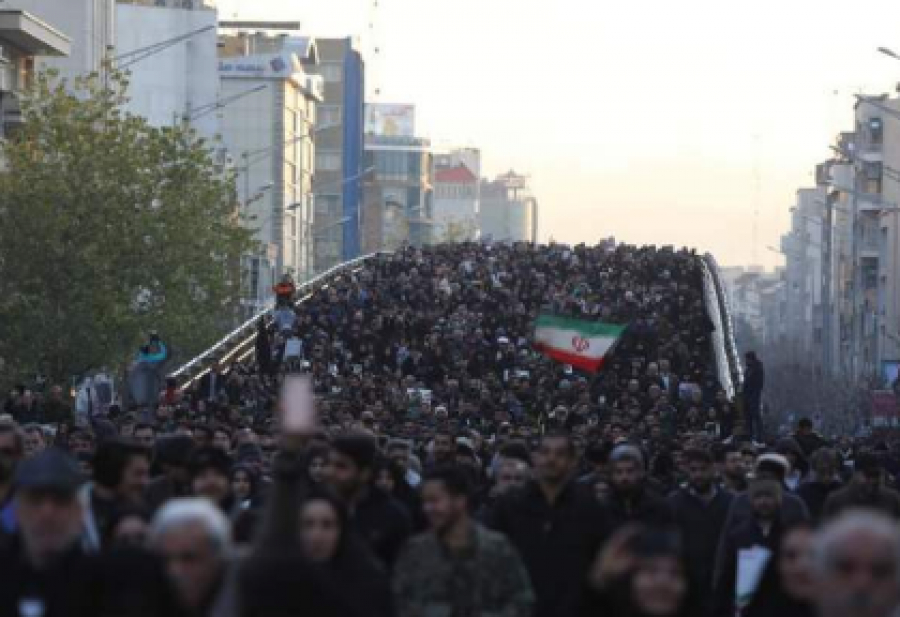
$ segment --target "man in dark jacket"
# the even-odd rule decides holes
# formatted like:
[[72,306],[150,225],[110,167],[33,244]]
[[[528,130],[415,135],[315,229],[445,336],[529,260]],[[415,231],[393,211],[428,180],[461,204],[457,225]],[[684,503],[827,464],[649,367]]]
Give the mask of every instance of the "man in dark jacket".
[[77,463],[61,450],[51,448],[23,462],[18,468],[16,476],[16,501],[20,529],[0,550],[0,615],[30,615],[78,617],[119,615],[133,617],[174,615],[176,610],[160,564],[148,554],[138,551],[115,551],[99,556],[85,554],[81,544],[82,509],[78,494],[81,478]]
[[718,542],[733,498],[732,494],[714,482],[715,468],[711,454],[703,450],[692,449],[685,452],[684,456],[688,466],[689,483],[671,494],[668,499],[675,523],[682,534],[688,570],[701,598],[709,598],[713,583],[713,572]]
[[716,562],[714,577],[714,617],[733,617],[736,608],[744,608],[749,598],[737,597],[736,584],[742,552],[763,549],[771,554],[775,552],[780,541],[782,527],[780,512],[781,505],[782,485],[771,478],[753,479],[748,492],[753,515],[731,530],[726,529],[722,537]]
[[504,533],[518,550],[531,577],[537,601],[535,617],[570,617],[578,613],[586,573],[608,532],[607,515],[589,492],[576,485],[572,479],[577,466],[576,448],[567,434],[548,434],[542,441],[536,457],[536,479],[521,489],[514,490],[499,499],[487,517],[488,526]]
[[332,445],[326,470],[326,479],[336,493],[344,502],[351,513],[350,524],[359,536],[390,570],[393,565],[403,545],[412,532],[411,516],[399,502],[374,486],[373,474],[378,453],[378,447],[374,440],[365,434],[352,434],[337,438]]
[[802,451],[805,458],[808,459],[819,449],[827,445],[827,441],[820,435],[814,431],[812,420],[804,417],[799,420],[797,424],[797,429],[793,436],[794,441],[798,444]]
[[749,351],[745,354],[746,370],[743,389],[743,396],[746,431],[749,436],[757,441],[762,441],[763,436],[762,417],[761,413],[762,395],[765,379],[763,363],[759,360],[755,352]]
[[826,502],[830,495],[842,487],[837,475],[838,458],[836,453],[831,448],[820,448],[813,455],[811,459],[812,478],[801,485],[797,491],[797,495],[803,500],[809,510],[812,521],[817,524],[821,520]]
[[834,518],[842,512],[856,508],[863,508],[877,510],[895,519],[900,519],[900,493],[884,486],[883,473],[883,464],[874,454],[863,453],[857,456],[855,463],[855,474],[850,484],[844,488],[833,492],[824,503],[823,518],[827,520]]
[[604,502],[609,512],[610,521],[613,531],[629,523],[639,523],[656,527],[671,524],[673,520],[671,511],[667,502],[662,498],[651,491],[648,486],[643,456],[638,448],[630,444],[621,444],[614,449],[610,455],[610,492]]
[[[809,512],[803,500],[788,491],[784,481],[789,469],[789,464],[783,456],[769,452],[758,459],[755,470],[755,479],[771,479],[780,485],[782,490],[779,500],[779,515],[781,524],[788,527],[811,520]],[[753,511],[751,494],[747,491],[735,496],[726,520],[724,533],[727,534],[753,518]]]

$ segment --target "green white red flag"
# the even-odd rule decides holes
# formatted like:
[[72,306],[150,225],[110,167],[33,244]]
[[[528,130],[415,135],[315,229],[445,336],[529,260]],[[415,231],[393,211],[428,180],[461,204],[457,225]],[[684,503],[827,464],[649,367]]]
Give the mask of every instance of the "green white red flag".
[[566,317],[544,314],[539,317],[535,324],[535,348],[554,360],[588,372],[597,372],[602,366],[605,358],[615,345],[628,326],[580,320]]

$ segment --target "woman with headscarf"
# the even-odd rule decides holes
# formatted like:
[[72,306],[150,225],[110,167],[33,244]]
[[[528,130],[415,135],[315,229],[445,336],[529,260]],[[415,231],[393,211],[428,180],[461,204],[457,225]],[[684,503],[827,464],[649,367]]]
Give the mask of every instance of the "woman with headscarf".
[[812,527],[807,524],[800,524],[785,531],[775,554],[769,559],[753,598],[745,612],[743,617],[812,617],[816,614],[810,602],[813,592],[812,561]]

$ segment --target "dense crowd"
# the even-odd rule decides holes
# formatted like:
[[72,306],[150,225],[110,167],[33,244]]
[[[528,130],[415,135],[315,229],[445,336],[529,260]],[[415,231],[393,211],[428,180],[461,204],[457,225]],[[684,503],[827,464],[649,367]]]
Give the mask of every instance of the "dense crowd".
[[[60,387],[40,398],[23,385],[9,394],[0,430],[0,615],[372,616],[427,617],[734,616],[888,617],[900,602],[900,495],[892,489],[900,472],[900,452],[893,443],[828,441],[804,418],[792,434],[766,442],[759,412],[765,377],[761,362],[750,354],[744,395],[732,400],[715,376],[710,320],[704,305],[700,258],[692,252],[661,248],[457,244],[375,258],[298,301],[289,280],[278,285],[276,310],[259,324],[255,352],[244,362],[218,363],[191,384],[169,379],[152,406],[110,405],[75,414]],[[553,362],[532,349],[533,324],[540,313],[628,326],[596,375]],[[318,428],[300,431],[282,427],[281,384],[294,374],[308,375],[314,394]]]

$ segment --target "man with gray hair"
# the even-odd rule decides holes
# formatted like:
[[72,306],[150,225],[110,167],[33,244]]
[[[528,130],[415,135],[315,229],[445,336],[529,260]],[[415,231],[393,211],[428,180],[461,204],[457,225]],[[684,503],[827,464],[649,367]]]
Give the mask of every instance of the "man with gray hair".
[[206,499],[193,498],[171,500],[158,512],[153,521],[150,537],[151,547],[160,555],[183,608],[189,615],[208,615],[215,604],[223,585],[231,553],[230,525],[225,516]]
[[873,511],[853,510],[823,527],[817,534],[814,541],[815,602],[819,617],[891,617],[900,602],[900,532],[894,522],[884,515]]

